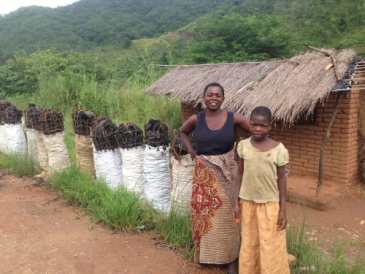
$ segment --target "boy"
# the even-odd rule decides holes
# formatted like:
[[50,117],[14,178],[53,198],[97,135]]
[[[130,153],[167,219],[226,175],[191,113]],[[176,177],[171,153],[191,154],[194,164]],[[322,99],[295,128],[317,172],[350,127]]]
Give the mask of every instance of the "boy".
[[286,166],[289,161],[289,155],[287,150],[284,145],[271,139],[269,135],[271,128],[272,115],[270,110],[266,107],[257,107],[252,112],[250,118],[250,125],[251,137],[240,142],[237,147],[237,153],[240,159],[241,169],[243,173],[240,193],[241,213],[241,232],[242,240],[239,261],[239,274],[290,274],[286,245],[286,235],[285,230],[287,222],[286,211]]

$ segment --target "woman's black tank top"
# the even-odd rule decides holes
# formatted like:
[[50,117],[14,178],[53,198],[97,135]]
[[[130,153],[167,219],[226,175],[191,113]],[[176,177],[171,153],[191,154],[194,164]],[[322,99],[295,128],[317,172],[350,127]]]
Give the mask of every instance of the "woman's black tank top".
[[221,129],[215,130],[210,130],[206,122],[205,112],[201,112],[197,114],[197,124],[193,132],[193,142],[194,140],[196,150],[198,155],[218,155],[226,153],[230,151],[234,146],[235,139],[234,122],[233,118],[234,114],[232,112],[228,112],[227,119],[224,125]]

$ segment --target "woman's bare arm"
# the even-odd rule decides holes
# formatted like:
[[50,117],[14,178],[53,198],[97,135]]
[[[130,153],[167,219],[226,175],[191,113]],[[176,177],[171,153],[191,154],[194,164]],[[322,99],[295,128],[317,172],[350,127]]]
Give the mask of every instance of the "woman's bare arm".
[[192,158],[193,160],[196,156],[196,151],[194,150],[190,140],[188,136],[189,136],[191,132],[195,129],[197,122],[197,115],[194,115],[192,116],[184,122],[180,129],[180,133],[181,139],[185,145],[189,154],[190,154]]
[[234,113],[234,124],[235,126],[239,126],[242,129],[248,132],[250,131],[249,124],[249,122],[247,118],[242,115],[238,113]]

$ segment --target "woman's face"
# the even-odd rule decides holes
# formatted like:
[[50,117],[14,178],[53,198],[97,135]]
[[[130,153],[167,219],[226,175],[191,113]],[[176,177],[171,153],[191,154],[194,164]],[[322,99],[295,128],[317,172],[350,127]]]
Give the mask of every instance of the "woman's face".
[[212,111],[216,111],[219,110],[224,100],[224,97],[221,89],[220,88],[220,87],[213,86],[208,88],[203,98],[204,103],[208,109]]

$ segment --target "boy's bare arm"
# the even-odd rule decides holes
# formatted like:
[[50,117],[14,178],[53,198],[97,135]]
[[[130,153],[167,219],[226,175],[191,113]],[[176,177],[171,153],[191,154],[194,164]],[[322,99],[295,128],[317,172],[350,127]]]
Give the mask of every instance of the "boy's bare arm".
[[283,230],[286,228],[287,222],[286,206],[287,196],[287,181],[286,166],[281,166],[283,167],[278,167],[277,174],[278,172],[278,179],[279,197],[279,201],[280,207],[278,220],[277,224],[278,226],[278,230]]

